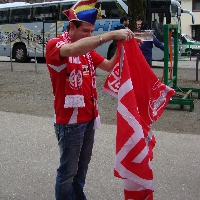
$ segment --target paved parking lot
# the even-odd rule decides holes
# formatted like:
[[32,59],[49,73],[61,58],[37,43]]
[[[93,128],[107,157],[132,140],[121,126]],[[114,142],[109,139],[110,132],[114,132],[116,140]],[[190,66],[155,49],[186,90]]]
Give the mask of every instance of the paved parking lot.
[[[0,164],[1,168],[0,175],[1,179],[0,184],[0,200],[7,200],[12,199],[19,200],[54,200],[54,185],[56,169],[58,165],[58,150],[52,124],[54,119],[4,112],[0,112]],[[200,200],[200,150],[199,146],[200,140],[200,135],[181,134],[162,132],[155,132],[157,140],[153,165],[155,188],[155,200],[176,200]],[[95,145],[91,162],[89,168],[85,190],[88,200],[123,200],[123,190],[122,181],[113,176],[114,151],[115,147],[115,133],[116,127],[113,125],[102,125],[101,130],[96,132]]]
[[[10,112],[0,111],[0,175],[1,179],[0,184],[0,200],[54,200],[54,185],[56,173],[56,169],[58,165],[59,159],[57,143],[54,133],[53,126],[53,118],[33,116],[25,114],[19,114]],[[153,169],[154,175],[155,191],[154,195],[156,200],[200,200],[200,134],[183,133],[185,134],[171,133],[164,131],[154,131],[157,140],[157,144],[154,151]],[[89,168],[85,189],[88,200],[123,200],[123,186],[122,180],[118,179],[113,176],[113,171],[115,151],[115,140],[116,126],[103,124],[100,130],[96,131],[95,144],[92,159]],[[185,57],[179,62],[179,66],[183,68],[196,68],[196,60],[195,56],[190,62],[189,57]],[[154,62],[154,65],[161,66],[162,62]],[[34,70],[34,63],[31,63],[31,70]]]

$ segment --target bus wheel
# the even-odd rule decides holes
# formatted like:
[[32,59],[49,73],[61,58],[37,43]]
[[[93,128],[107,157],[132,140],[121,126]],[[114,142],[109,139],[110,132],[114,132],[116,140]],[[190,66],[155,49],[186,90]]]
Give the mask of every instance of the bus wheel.
[[14,57],[16,62],[24,63],[24,62],[28,61],[27,53],[27,49],[26,49],[25,45],[19,45],[15,47],[14,50]]
[[191,56],[190,55],[192,56],[193,54],[193,50],[191,49],[187,49],[186,52],[187,56]]

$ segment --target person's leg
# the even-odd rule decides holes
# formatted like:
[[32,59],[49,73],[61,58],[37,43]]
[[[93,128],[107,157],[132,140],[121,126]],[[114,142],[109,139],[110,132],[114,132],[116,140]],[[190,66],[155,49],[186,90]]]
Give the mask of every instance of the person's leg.
[[83,143],[84,133],[88,123],[80,123],[82,124],[60,125],[55,124],[55,128],[56,134],[57,137],[60,150],[60,165],[58,169],[57,168],[57,173],[55,191],[56,200],[74,200],[74,194],[72,186],[73,179],[74,177],[77,173],[79,157],[80,153]]
[[147,60],[148,63],[151,68],[152,68],[152,60]]
[[94,132],[95,134],[94,125],[94,121],[92,120],[88,125],[85,131],[84,135],[83,144],[80,155],[79,159],[78,168],[77,174],[75,176],[73,182],[73,187],[75,196],[75,200],[86,200],[85,193],[84,195],[83,188],[85,184],[85,181],[88,168],[88,164],[89,164],[91,159],[93,146],[94,140]]

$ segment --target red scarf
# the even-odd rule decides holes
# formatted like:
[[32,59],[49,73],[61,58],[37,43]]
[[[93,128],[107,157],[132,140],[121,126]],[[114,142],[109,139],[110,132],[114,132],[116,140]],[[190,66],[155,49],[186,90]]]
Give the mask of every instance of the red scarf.
[[[67,72],[65,90],[65,95],[66,93],[65,99],[65,103],[64,107],[66,108],[85,107],[85,105],[83,91],[82,85],[83,81],[83,74],[82,63],[80,62],[80,58],[79,56],[75,56],[73,57],[69,57],[68,59]],[[92,90],[91,88],[92,93],[91,95],[93,100],[94,110],[94,117],[97,118],[98,116],[97,92],[96,89],[96,82],[95,71],[90,53],[88,53],[82,56],[85,56],[88,63],[88,66],[91,77],[91,84]],[[71,43],[71,39],[67,31],[63,33],[63,38],[66,44],[67,43]],[[96,122],[99,123],[101,122]]]

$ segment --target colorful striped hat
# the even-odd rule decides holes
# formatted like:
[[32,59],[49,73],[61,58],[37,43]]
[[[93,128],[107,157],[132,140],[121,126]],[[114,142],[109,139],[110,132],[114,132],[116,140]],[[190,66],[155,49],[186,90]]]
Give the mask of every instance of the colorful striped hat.
[[94,25],[97,18],[98,11],[99,10],[95,8],[96,2],[99,0],[79,0],[72,8],[64,11],[62,12],[68,17],[69,21],[76,20],[87,22],[93,25]]

